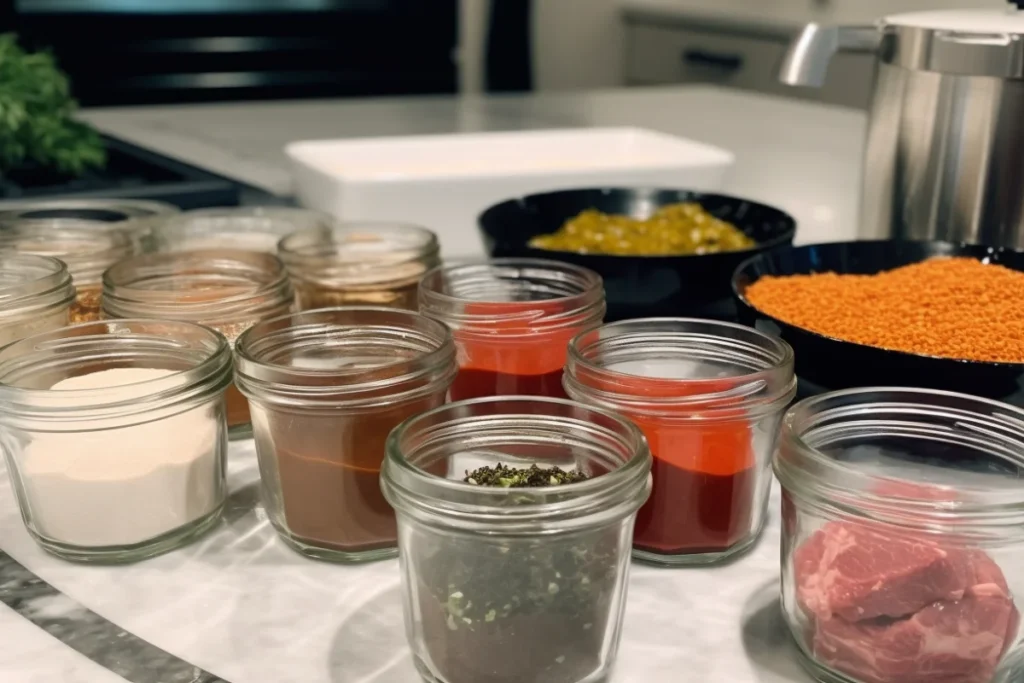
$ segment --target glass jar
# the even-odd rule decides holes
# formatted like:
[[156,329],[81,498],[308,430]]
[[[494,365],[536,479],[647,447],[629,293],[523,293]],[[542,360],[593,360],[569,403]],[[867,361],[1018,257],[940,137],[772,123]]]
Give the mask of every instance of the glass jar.
[[63,327],[68,324],[70,308],[75,299],[75,290],[65,264],[54,258],[29,254],[0,253],[0,347],[33,334]]
[[824,394],[799,402],[786,413],[773,466],[783,489],[782,594],[784,616],[808,670],[821,681],[900,683],[932,681],[983,683],[1024,681],[1024,661],[1015,596],[1024,593],[1024,410],[993,401],[950,392],[899,388],[866,388]]
[[534,395],[565,398],[562,376],[569,341],[580,332],[600,325],[605,312],[604,292],[601,276],[587,269],[559,262],[535,259],[497,259],[482,263],[443,266],[426,274],[420,284],[420,312],[451,327],[459,353],[459,374],[451,390],[451,401],[498,395]]
[[643,430],[654,456],[652,472],[654,487],[650,500],[638,513],[634,544],[635,558],[665,566],[705,564],[721,561],[751,547],[763,528],[771,480],[770,461],[783,411],[796,393],[792,350],[785,342],[744,326],[706,320],[665,318],[622,321],[584,333],[572,340],[563,383],[570,398],[618,411],[631,419]]
[[145,252],[152,250],[151,238],[153,228],[162,218],[181,212],[177,206],[167,203],[149,200],[86,198],[68,198],[51,200],[37,200],[18,203],[0,210],[0,224],[28,223],[43,224],[59,221],[85,221],[117,228],[128,234],[135,240],[140,251]]
[[[187,321],[208,326],[223,334],[232,345],[240,335],[257,321],[290,312],[293,305],[293,293],[283,266],[274,255],[242,250],[215,249],[186,252],[148,254],[124,260],[107,270],[103,277],[103,314],[109,318],[156,318]],[[232,383],[226,391],[227,419],[231,438],[243,438],[252,434],[248,402]]]
[[57,228],[52,224],[19,224],[0,232],[0,252],[14,252],[54,257],[64,262],[70,272],[76,291],[76,298],[71,308],[69,320],[73,323],[95,321],[100,318],[102,273],[113,264],[136,253],[137,246],[130,236],[116,229],[98,229],[94,223],[78,221],[61,221]]
[[392,557],[397,553],[395,516],[379,489],[379,476],[386,438],[391,429],[407,418],[442,404],[455,372],[455,351],[449,332],[441,325],[412,312],[384,308],[350,307],[325,309],[283,316],[257,324],[238,339],[236,382],[251,404],[264,504],[269,519],[286,543],[308,557],[341,562],[360,562]]
[[155,320],[125,320],[79,324],[29,337],[0,349],[0,437],[11,481],[27,530],[45,550],[71,561],[116,563],[140,560],[178,547],[215,525],[226,497],[225,474],[226,437],[223,392],[231,378],[231,351],[222,336],[206,328],[183,322]]
[[[408,420],[390,434],[380,486],[397,513],[406,629],[416,667],[424,680],[451,683],[577,683],[607,680],[618,650],[627,585],[634,514],[649,495],[651,457],[640,430],[619,415],[558,399],[523,397],[492,397],[449,404]],[[575,468],[591,477],[584,482],[537,488],[504,488],[475,485],[467,481],[470,470],[493,465]]]
[[433,232],[412,225],[378,222],[358,222],[304,230],[283,239],[278,246],[278,254],[288,269],[296,290],[300,310],[343,305],[371,305],[417,310],[417,286],[424,273],[440,263],[438,241]]
[[311,228],[330,228],[336,222],[331,216],[312,210],[288,207],[227,207],[187,211],[160,222],[153,234],[157,251],[184,251],[200,249],[242,249],[275,254],[279,240],[294,232]]

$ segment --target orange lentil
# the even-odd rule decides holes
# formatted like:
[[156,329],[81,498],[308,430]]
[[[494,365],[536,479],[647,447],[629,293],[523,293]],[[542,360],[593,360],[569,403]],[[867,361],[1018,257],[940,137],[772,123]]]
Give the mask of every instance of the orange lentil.
[[787,276],[764,276],[746,289],[746,299],[757,309],[783,322],[837,339],[888,349],[941,357],[990,362],[1024,363],[1024,274],[1005,267],[960,257],[938,258],[871,275],[825,273]]

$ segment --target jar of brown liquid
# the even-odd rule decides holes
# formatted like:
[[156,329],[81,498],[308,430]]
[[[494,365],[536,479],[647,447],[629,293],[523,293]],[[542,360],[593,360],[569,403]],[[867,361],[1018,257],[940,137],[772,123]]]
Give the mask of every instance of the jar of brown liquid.
[[287,544],[306,556],[341,562],[358,562],[394,557],[397,553],[396,517],[380,490],[379,477],[389,432],[407,418],[442,405],[456,371],[455,348],[447,328],[416,313],[388,308],[338,307],[283,316],[257,324],[239,338],[236,349],[236,383],[250,401],[265,507],[270,520]]
[[379,222],[340,223],[332,228],[315,228],[297,232],[283,239],[278,246],[278,254],[287,267],[297,293],[297,302],[300,310],[343,305],[372,305],[417,310],[418,283],[424,273],[440,263],[438,239],[431,231],[413,225]]
[[[293,293],[283,266],[274,255],[241,250],[215,249],[186,252],[151,254],[125,260],[107,270],[103,277],[103,314],[111,318],[154,318],[199,323],[217,330],[232,343],[247,329],[260,320],[288,313],[293,306]],[[230,438],[242,438],[252,433],[248,402],[232,383],[225,396]]]
[[71,219],[48,221],[32,221],[5,225],[0,233],[0,250],[54,257],[65,263],[71,275],[76,291],[76,298],[69,313],[69,322],[74,323],[97,321],[100,317],[101,278],[104,271],[112,265],[137,253],[139,245],[134,237],[105,223]]

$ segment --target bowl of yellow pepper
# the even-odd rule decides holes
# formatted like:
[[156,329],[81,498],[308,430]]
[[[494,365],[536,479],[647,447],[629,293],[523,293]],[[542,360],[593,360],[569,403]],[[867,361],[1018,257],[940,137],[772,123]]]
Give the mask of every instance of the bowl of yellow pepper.
[[738,265],[753,255],[792,243],[797,223],[788,213],[764,204],[730,196],[671,189],[605,188],[563,190],[511,199],[488,208],[477,218],[485,245],[491,257],[529,257],[553,259],[577,264],[598,272],[604,279],[609,321],[652,316],[690,316],[732,319],[736,315],[731,293],[731,276]]

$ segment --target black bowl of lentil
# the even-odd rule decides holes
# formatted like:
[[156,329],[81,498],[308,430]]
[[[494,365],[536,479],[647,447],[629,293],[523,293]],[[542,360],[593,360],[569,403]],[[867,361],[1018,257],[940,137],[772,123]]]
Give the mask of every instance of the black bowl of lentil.
[[[885,240],[809,245],[784,249],[750,258],[737,268],[732,282],[740,322],[781,337],[793,347],[802,396],[848,388],[875,386],[908,386],[961,392],[1024,405],[1024,362],[1010,362],[1024,357],[1024,251],[935,241],[902,241]],[[883,280],[872,279],[874,290],[858,283],[858,294],[847,296],[840,281],[794,279],[789,286],[804,287],[813,281],[820,283],[805,293],[777,287],[772,293],[750,288],[766,277],[782,278],[830,273],[841,275],[873,275],[898,269]],[[957,257],[1021,272],[1022,278],[1003,270],[981,271],[971,262],[954,263]],[[942,257],[955,259],[939,264],[930,260]]]
[[[524,257],[553,259],[586,267],[600,274],[604,281],[607,305],[606,321],[661,316],[687,316],[735,320],[736,313],[730,286],[732,274],[739,264],[753,255],[792,243],[797,224],[790,215],[776,208],[737,197],[676,189],[624,188],[595,188],[562,190],[510,199],[490,207],[479,216],[478,222],[486,249],[492,257]],[[652,256],[581,253],[534,248],[529,245],[532,238],[556,232],[569,220],[590,209],[606,213],[645,218],[661,207],[695,201],[708,213],[737,227],[756,242],[754,248],[705,254]]]

